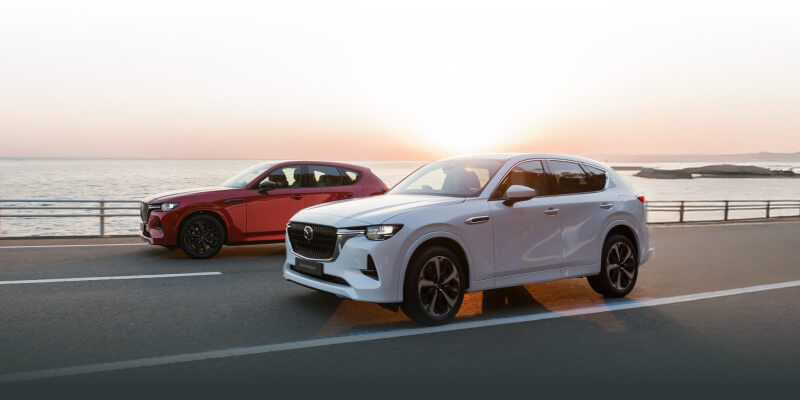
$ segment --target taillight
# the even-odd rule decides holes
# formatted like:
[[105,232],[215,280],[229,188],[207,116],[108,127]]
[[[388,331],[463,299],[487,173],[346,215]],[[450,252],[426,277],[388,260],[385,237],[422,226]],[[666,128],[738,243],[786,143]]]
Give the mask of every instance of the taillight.
[[645,204],[645,196],[637,196],[637,199],[643,204]]

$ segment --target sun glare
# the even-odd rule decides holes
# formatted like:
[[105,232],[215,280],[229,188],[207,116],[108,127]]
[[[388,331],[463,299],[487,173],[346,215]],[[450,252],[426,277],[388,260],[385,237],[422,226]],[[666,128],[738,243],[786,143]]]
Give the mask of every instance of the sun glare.
[[414,130],[417,146],[431,153],[439,153],[444,155],[487,152],[493,151],[502,143],[502,137],[488,124],[463,118],[459,120],[444,118],[434,121],[422,121],[421,126]]
[[[512,105],[498,99],[490,103],[462,97],[457,95],[443,95],[425,101],[427,108],[412,117],[408,131],[413,133],[414,144],[426,152],[444,155],[453,155],[467,153],[497,152],[514,136],[512,132],[519,130],[520,121],[513,119]],[[473,96],[480,99],[491,98],[490,94],[476,91]]]

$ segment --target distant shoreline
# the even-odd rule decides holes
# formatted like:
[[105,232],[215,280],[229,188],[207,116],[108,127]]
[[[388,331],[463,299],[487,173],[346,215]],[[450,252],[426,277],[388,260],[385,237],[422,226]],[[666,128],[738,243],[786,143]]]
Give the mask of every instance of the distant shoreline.
[[783,162],[796,163],[800,162],[800,152],[786,153],[759,152],[757,153],[723,154],[600,154],[590,155],[589,158],[609,161],[615,163],[677,163],[700,162],[719,163],[743,163],[766,162]]
[[[779,162],[800,163],[800,152],[788,153],[757,152],[756,153],[720,154],[602,154],[584,155],[588,158],[609,163],[714,163],[730,163]],[[299,159],[295,157],[272,157],[266,155],[262,158],[197,158],[175,157],[93,157],[89,156],[83,157],[61,156],[0,156],[0,160],[211,160],[260,161],[270,159]],[[310,157],[314,159],[321,159],[333,161],[372,162],[429,162],[434,160],[402,160],[398,159],[372,160],[343,160],[338,158],[318,157]],[[623,170],[632,170],[633,166],[621,166],[614,169]]]

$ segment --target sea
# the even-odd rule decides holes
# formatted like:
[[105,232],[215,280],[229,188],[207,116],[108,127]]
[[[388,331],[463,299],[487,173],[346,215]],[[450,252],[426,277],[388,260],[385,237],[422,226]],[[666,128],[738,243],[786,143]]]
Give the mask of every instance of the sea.
[[[66,218],[44,217],[3,217],[7,215],[45,214],[53,211],[31,210],[12,210],[7,207],[32,206],[94,206],[98,204],[56,204],[47,200],[137,200],[160,192],[186,188],[218,185],[238,172],[262,160],[120,159],[76,159],[0,158],[0,200],[40,200],[44,202],[35,204],[0,202],[0,238],[38,236],[98,235],[99,231],[99,217]],[[647,201],[691,200],[800,200],[800,179],[786,178],[705,178],[669,180],[640,178],[633,176],[637,171],[624,169],[617,171],[634,191],[646,197]],[[427,162],[425,161],[346,161],[368,167],[390,187]],[[137,234],[140,220],[135,217],[108,217],[104,229],[106,235],[124,235]],[[608,164],[618,167],[641,167],[671,169],[708,165],[712,162],[676,163],[616,163],[610,160]],[[778,169],[792,169],[800,174],[800,163],[757,163],[733,163]],[[651,222],[661,222],[676,218],[675,213],[651,213],[647,216]],[[800,210],[775,210],[772,215],[798,215]],[[736,218],[758,217],[760,212],[742,211]],[[59,210],[58,213],[87,214],[96,211],[78,210]],[[138,214],[137,209],[108,211],[108,213]],[[122,203],[114,206],[135,207],[139,205]]]

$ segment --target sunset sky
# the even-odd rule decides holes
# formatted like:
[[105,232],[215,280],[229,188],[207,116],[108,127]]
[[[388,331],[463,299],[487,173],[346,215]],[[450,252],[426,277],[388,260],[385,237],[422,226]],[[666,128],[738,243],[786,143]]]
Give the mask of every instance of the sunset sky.
[[800,143],[800,2],[672,1],[415,2],[339,1],[62,1],[0,0],[0,157],[321,158],[355,160],[394,159],[425,160],[458,153],[492,151],[556,152],[586,155],[616,153],[691,153],[798,152]]

